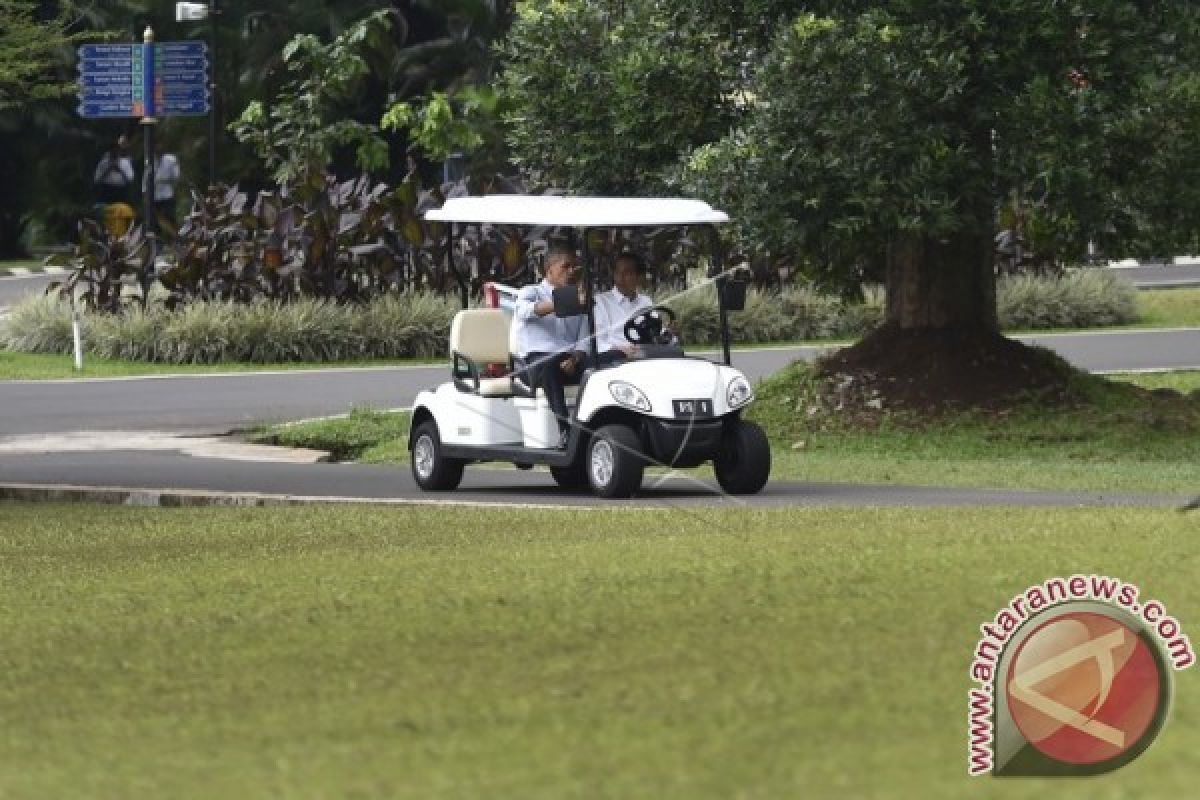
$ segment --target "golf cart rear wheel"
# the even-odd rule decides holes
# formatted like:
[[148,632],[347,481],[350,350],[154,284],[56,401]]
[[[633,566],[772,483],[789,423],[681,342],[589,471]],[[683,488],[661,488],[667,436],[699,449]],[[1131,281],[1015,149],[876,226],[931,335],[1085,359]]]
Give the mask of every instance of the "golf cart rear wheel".
[[623,425],[607,425],[599,429],[592,437],[587,447],[584,465],[588,481],[594,493],[605,498],[629,498],[641,485],[645,463],[638,437],[631,429]]
[[738,420],[727,429],[722,437],[719,451],[714,459],[714,471],[719,485],[730,494],[753,494],[759,492],[766,484],[770,474],[771,458],[769,442],[762,428],[753,422]]
[[413,433],[411,459],[411,466],[414,479],[420,488],[429,491],[443,491],[456,489],[461,481],[465,464],[462,460],[444,457],[436,423],[431,419],[420,424]]
[[570,465],[563,467],[550,467],[550,472],[556,483],[564,489],[580,489],[588,486],[588,477],[585,462],[581,459]]

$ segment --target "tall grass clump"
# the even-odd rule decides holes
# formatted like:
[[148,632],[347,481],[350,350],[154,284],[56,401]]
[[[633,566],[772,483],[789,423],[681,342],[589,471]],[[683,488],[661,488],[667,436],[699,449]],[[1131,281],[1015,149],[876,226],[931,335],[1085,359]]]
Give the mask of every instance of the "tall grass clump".
[[1068,271],[1058,276],[1015,275],[1000,278],[997,287],[997,302],[1000,325],[1006,329],[1033,329],[1100,327],[1131,323],[1137,319],[1136,289],[1106,269],[1081,269]]
[[69,306],[52,296],[39,296],[22,301],[14,306],[6,320],[0,320],[0,344],[4,349],[21,352],[56,354],[67,354],[73,352],[72,324]]
[[361,339],[361,357],[384,358],[411,357],[435,357],[447,354],[449,329],[454,316],[461,306],[453,298],[426,292],[411,292],[398,295],[385,295],[358,309],[351,319],[352,328]]

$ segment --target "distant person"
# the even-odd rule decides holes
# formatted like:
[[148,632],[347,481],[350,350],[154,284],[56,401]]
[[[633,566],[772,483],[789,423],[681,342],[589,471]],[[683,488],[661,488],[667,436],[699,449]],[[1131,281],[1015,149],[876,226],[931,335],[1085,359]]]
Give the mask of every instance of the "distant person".
[[639,291],[646,268],[641,258],[634,253],[626,252],[618,256],[614,264],[613,278],[614,288],[596,296],[595,311],[598,360],[600,367],[618,363],[637,353],[637,346],[629,341],[624,332],[625,323],[638,312],[653,307],[653,302],[649,296]]
[[94,175],[94,183],[97,189],[99,201],[104,204],[127,203],[129,198],[129,191],[134,181],[134,168],[128,153],[128,139],[122,134],[101,157],[96,167]]
[[[180,169],[178,159],[174,154],[155,151],[154,160],[154,203],[156,215],[160,224],[164,222],[169,224],[172,233],[177,226],[176,217],[176,187],[180,179]],[[143,182],[144,187],[148,178],[144,177]]]

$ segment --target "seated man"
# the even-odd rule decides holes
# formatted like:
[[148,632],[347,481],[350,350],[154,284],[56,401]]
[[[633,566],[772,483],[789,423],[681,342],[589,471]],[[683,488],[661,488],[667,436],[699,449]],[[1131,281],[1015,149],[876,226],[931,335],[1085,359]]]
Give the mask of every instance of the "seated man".
[[597,295],[595,307],[595,320],[597,336],[598,366],[607,366],[624,360],[636,352],[637,346],[630,343],[624,333],[624,325],[636,312],[652,307],[654,303],[648,295],[638,292],[646,269],[643,261],[634,253],[626,252],[618,256],[615,262],[613,275],[614,285],[613,290]]
[[575,261],[574,251],[562,246],[553,246],[546,258],[543,280],[537,284],[523,287],[518,294],[515,309],[514,323],[517,327],[517,355],[522,359],[531,388],[542,388],[557,419],[560,432],[559,448],[566,447],[569,428],[564,386],[578,381],[584,365],[589,334],[586,316],[560,318],[554,312],[553,290],[570,285]]

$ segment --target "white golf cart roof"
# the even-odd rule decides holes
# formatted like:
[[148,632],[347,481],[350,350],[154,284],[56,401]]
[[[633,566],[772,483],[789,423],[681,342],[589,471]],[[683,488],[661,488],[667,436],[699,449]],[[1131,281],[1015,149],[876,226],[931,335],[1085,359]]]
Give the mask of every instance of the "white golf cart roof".
[[426,212],[425,218],[434,221],[560,227],[621,227],[718,224],[728,222],[728,215],[699,200],[679,198],[573,197],[540,195],[490,195],[454,198],[446,201],[442,208]]

